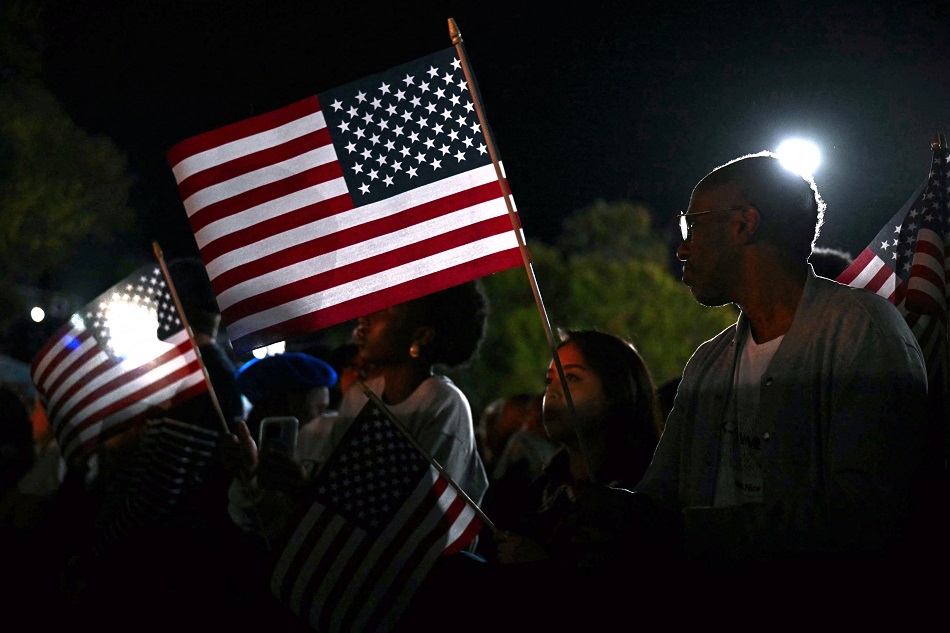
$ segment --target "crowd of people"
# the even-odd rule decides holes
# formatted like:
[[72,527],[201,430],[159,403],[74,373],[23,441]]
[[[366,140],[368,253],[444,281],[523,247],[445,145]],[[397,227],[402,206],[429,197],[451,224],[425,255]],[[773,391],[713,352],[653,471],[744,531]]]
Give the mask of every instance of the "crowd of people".
[[[421,454],[434,463],[482,519],[480,532],[435,562],[397,607],[389,627],[404,630],[517,630],[525,626],[603,628],[619,617],[643,618],[648,610],[690,624],[728,614],[743,622],[769,614],[774,620],[836,607],[856,619],[860,601],[886,596],[891,607],[930,599],[946,560],[947,463],[932,443],[944,428],[920,346],[896,307],[871,292],[834,283],[832,267],[846,265],[837,254],[820,269],[816,247],[825,205],[813,180],[790,172],[766,152],[741,157],[712,170],[693,189],[687,211],[680,216],[683,282],[702,306],[737,305],[738,321],[698,348],[669,389],[659,389],[634,342],[626,335],[564,324],[541,391],[503,394],[474,415],[468,397],[440,368],[462,368],[478,354],[491,310],[480,281],[468,282],[360,317],[351,342],[324,357],[293,351],[236,366],[217,342],[220,318],[200,261],[170,267],[217,397],[198,397],[104,448],[93,474],[81,464],[50,462],[30,436],[29,404],[3,392],[3,494],[0,517],[16,608],[49,623],[138,629],[226,627],[311,631],[310,608],[299,592],[271,590],[273,562],[339,448],[360,426],[367,403],[382,403]],[[210,447],[177,472],[173,498],[155,501],[146,485],[161,457],[161,439],[182,422],[205,429]],[[296,443],[288,450],[262,446],[261,421],[275,416],[297,420]],[[338,617],[360,622],[358,603]]]

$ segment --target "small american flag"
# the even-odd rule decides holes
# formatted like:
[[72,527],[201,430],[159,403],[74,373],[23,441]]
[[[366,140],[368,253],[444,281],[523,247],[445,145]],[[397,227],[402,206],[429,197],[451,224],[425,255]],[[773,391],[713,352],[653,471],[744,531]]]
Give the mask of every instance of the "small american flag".
[[279,556],[271,580],[272,592],[299,617],[319,631],[391,630],[438,556],[459,551],[472,542],[483,523],[469,502],[423,456],[370,399],[311,486],[312,499],[293,522],[287,545]]
[[161,269],[156,265],[147,265],[122,280],[71,317],[41,349],[31,364],[31,376],[63,454],[67,460],[79,450],[90,454],[104,442],[150,417],[160,417],[162,411],[209,390],[199,358],[178,313]]
[[519,245],[505,199],[507,183],[497,178],[457,52],[451,48],[252,118],[185,140],[171,149],[167,156],[236,353],[334,325],[370,312],[521,264]]
[[845,271],[836,280],[857,288],[866,288],[886,298],[898,307],[913,331],[924,353],[931,382],[939,375],[945,362],[947,303],[947,259],[949,202],[950,162],[947,149],[935,147],[929,176],[919,189]]

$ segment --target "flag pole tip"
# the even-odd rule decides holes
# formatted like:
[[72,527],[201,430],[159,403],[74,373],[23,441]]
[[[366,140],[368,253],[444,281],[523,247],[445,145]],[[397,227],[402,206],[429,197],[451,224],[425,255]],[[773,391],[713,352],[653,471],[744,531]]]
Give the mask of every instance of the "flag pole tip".
[[451,39],[453,45],[458,45],[462,40],[460,32],[454,18],[449,17],[448,20],[448,24],[449,32]]

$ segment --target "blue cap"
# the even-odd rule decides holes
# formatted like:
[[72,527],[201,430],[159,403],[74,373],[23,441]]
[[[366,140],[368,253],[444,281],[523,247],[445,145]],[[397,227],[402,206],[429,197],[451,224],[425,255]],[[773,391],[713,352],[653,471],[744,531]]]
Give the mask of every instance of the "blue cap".
[[252,404],[257,405],[270,398],[297,390],[307,390],[322,386],[331,387],[337,382],[337,373],[329,364],[311,355],[295,352],[285,353],[253,359],[244,364],[235,374],[238,387],[242,393]]

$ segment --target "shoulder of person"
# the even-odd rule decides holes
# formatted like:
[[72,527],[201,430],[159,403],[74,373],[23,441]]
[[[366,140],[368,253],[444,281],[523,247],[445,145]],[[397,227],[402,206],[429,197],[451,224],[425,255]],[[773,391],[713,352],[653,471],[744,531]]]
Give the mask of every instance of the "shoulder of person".
[[886,298],[866,288],[856,288],[823,278],[814,278],[815,301],[834,310],[841,321],[867,320],[879,329],[887,329],[896,328],[901,331],[910,332],[906,322],[897,307]]

